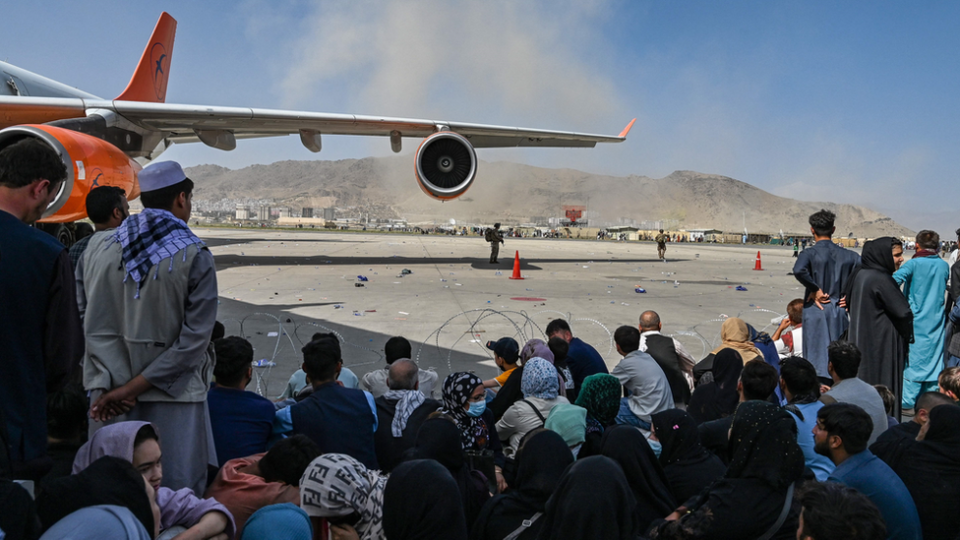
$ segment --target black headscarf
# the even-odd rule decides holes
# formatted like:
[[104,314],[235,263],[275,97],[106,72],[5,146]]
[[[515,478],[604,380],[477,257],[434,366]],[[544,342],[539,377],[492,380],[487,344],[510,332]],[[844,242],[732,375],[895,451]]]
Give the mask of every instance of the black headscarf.
[[456,483],[445,468],[434,460],[415,460],[401,464],[393,470],[387,482],[384,494],[384,504],[383,527],[386,537],[392,540],[432,540],[436,539],[467,540],[468,535],[458,489]]
[[537,540],[634,540],[640,531],[636,511],[636,501],[621,467],[612,459],[602,456],[591,456],[577,461],[567,469],[547,504],[545,515],[540,519],[545,521]]
[[675,510],[677,506],[670,491],[667,478],[654,453],[642,432],[636,426],[618,425],[606,430],[601,443],[601,454],[614,460],[621,466],[637,501],[636,514],[641,531],[645,531],[653,520],[665,517]]
[[739,394],[737,390],[737,386],[743,367],[743,361],[739,353],[731,348],[726,348],[719,351],[715,356],[712,369],[714,380],[697,388],[692,395],[688,408],[690,414],[698,424],[709,421],[727,417],[735,411],[739,402]]
[[924,440],[916,442],[907,449],[893,467],[910,492],[916,504],[925,538],[954,538],[960,528],[960,406],[946,404],[934,407],[929,414],[929,425]]
[[681,409],[669,409],[655,414],[651,417],[657,438],[663,447],[658,460],[663,467],[675,463],[699,460],[709,452],[701,445],[697,426],[690,415]]
[[734,416],[729,443],[729,452],[732,457],[726,475],[727,479],[758,479],[775,489],[782,489],[799,479],[804,469],[804,458],[797,441],[797,428],[795,420],[788,412],[768,402],[760,401],[748,401],[740,404]]
[[679,504],[698,494],[706,487],[725,474],[726,468],[721,460],[710,452],[701,444],[699,430],[695,422],[689,414],[679,409],[670,409],[652,415],[652,422],[657,438],[661,442],[662,449],[659,459],[669,484],[670,489],[675,501]]
[[9,540],[20,539],[32,539],[40,536],[41,524],[38,517],[35,503],[27,491],[18,484],[8,480],[0,480],[0,528]]
[[446,468],[457,483],[463,505],[463,510],[468,527],[473,524],[490,495],[483,478],[466,465],[461,444],[461,433],[457,425],[445,418],[433,418],[425,421],[418,432],[415,447],[405,454],[408,459],[427,459],[436,461]]
[[[522,444],[517,456],[518,470],[515,485],[509,493],[495,497],[485,505],[472,531],[471,538],[476,539],[502,539],[520,527],[523,521],[544,510],[548,500],[553,493],[564,472],[575,461],[564,439],[552,430],[535,431]],[[541,516],[521,537],[534,537],[544,524]]]
[[83,508],[100,505],[114,505],[128,508],[143,525],[147,531],[154,531],[154,523],[153,514],[142,475],[127,460],[106,456],[95,461],[78,474],[57,479],[50,482],[37,501],[38,513],[45,530],[66,516]]
[[896,272],[895,263],[892,253],[894,238],[890,237],[881,237],[864,243],[861,255],[861,264],[851,273],[841,294],[846,300],[847,307],[851,305],[853,291],[855,279],[861,269],[869,269],[878,271],[891,276]]

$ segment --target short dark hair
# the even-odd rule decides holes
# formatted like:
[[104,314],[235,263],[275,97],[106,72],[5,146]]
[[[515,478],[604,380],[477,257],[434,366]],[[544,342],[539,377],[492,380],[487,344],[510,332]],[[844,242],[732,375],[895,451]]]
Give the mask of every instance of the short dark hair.
[[892,244],[891,249],[898,246],[902,248],[903,248],[903,243],[900,239],[893,238],[892,240]]
[[754,360],[746,362],[743,367],[740,376],[740,380],[745,400],[767,400],[778,386],[779,377],[776,368],[765,362],[760,360]]
[[562,338],[555,336],[548,340],[547,345],[550,350],[554,355],[554,366],[565,366],[569,350],[569,344]]
[[411,358],[412,352],[412,348],[410,342],[405,338],[401,336],[395,336],[388,339],[384,347],[384,351],[387,364],[391,364],[396,360],[402,358]]
[[322,453],[317,444],[307,436],[300,434],[279,440],[260,460],[259,467],[261,475],[266,482],[281,482],[293,486],[299,486],[299,482],[309,464]]
[[639,329],[633,326],[625,326],[618,327],[614,333],[614,340],[624,354],[639,350],[640,337],[640,333]]
[[817,375],[815,367],[807,360],[801,357],[787,357],[780,362],[780,376],[790,393],[797,397],[813,395],[818,397],[820,384]]
[[555,319],[549,322],[545,330],[546,337],[550,337],[557,333],[562,331],[571,332],[569,324],[563,319]]
[[787,313],[789,318],[793,323],[798,324],[802,323],[803,307],[803,303],[804,303],[802,299],[794,299],[788,303],[787,308]]
[[934,391],[930,391],[919,394],[915,404],[915,409],[918,410],[922,409],[929,411],[940,405],[955,405],[956,401],[948,395]]
[[111,186],[100,186],[90,191],[85,200],[85,205],[87,214],[91,221],[96,224],[107,223],[113,216],[114,210],[123,208],[123,203],[126,199],[125,191],[119,187]]
[[939,386],[946,390],[953,392],[955,396],[960,397],[960,367],[950,367],[941,371],[941,372],[938,376],[938,382]]
[[833,365],[834,370],[840,379],[849,379],[857,376],[861,360],[861,352],[854,343],[846,341],[833,341],[828,347],[828,362]]
[[880,396],[884,404],[885,413],[889,416],[893,416],[893,412],[896,401],[896,397],[890,389],[886,385],[879,384],[873,385]]
[[141,427],[138,431],[135,437],[133,447],[134,449],[147,440],[156,440],[159,444],[159,436],[152,424],[148,424]]
[[845,449],[850,455],[859,453],[866,449],[873,430],[873,422],[869,414],[856,404],[842,402],[825,405],[817,412],[817,417],[822,423],[824,429],[831,435],[839,436],[842,440]]
[[655,311],[649,310],[642,313],[639,319],[639,324],[642,329],[656,329],[661,324],[661,320],[658,314]]
[[225,326],[219,321],[215,321],[213,329],[211,336],[211,342],[215,341],[224,337],[225,335]]
[[312,341],[302,348],[304,370],[314,383],[333,379],[337,372],[337,364],[342,361],[339,340],[334,337],[321,337]]
[[391,364],[388,372],[387,385],[390,390],[413,390],[418,382],[419,370],[416,364],[412,360],[406,359],[399,359]]
[[931,230],[922,230],[916,235],[916,244],[924,249],[935,250],[939,249],[940,239],[939,234]]
[[254,350],[250,342],[239,336],[230,336],[218,340],[214,342],[216,358],[214,373],[217,383],[226,386],[234,386],[240,383],[246,373],[247,369],[251,367],[253,360]]
[[146,208],[151,208],[165,210],[170,210],[173,206],[175,199],[182,193],[188,196],[192,193],[194,186],[193,181],[187,178],[180,182],[157,190],[141,193],[140,198],[142,205]]
[[882,515],[870,499],[856,490],[843,484],[832,482],[807,482],[799,495],[802,509],[803,526],[800,532],[800,537],[818,540],[884,540],[887,536],[887,530]]
[[0,150],[0,185],[15,189],[27,186],[38,180],[47,179],[50,183],[53,190],[67,178],[67,168],[60,156],[53,148],[34,138],[24,138]]
[[832,236],[835,226],[836,214],[825,209],[820,210],[809,217],[809,223],[814,232],[818,236]]
[[80,437],[82,433],[86,431],[87,423],[88,401],[82,386],[78,383],[70,383],[62,389],[47,396],[47,431],[50,437],[62,440],[70,440]]

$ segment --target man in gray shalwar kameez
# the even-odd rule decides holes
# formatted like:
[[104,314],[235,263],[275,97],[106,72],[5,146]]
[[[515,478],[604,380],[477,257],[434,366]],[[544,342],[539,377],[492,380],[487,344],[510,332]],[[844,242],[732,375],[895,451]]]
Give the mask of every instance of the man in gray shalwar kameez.
[[860,256],[833,243],[832,236],[835,230],[835,215],[825,209],[811,215],[809,221],[815,242],[814,246],[801,252],[793,269],[795,278],[805,287],[803,310],[803,356],[814,365],[819,377],[829,378],[827,349],[830,343],[839,339],[850,325],[846,309],[840,306],[841,294],[854,269],[860,265]]
[[210,340],[217,314],[218,290],[213,256],[203,243],[187,226],[192,207],[193,183],[175,162],[161,162],[145,168],[139,175],[144,212],[130,216],[115,230],[96,233],[76,268],[77,292],[87,345],[83,368],[84,387],[91,392],[91,434],[107,423],[130,420],[151,421],[159,430],[164,467],[163,485],[172,489],[191,488],[199,495],[206,489],[206,464],[217,465],[206,400],[214,364]]

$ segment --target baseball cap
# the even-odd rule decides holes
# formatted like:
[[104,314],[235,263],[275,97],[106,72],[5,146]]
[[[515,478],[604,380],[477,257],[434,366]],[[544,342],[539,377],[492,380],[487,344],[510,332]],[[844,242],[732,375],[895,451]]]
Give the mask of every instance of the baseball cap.
[[519,348],[518,343],[512,338],[508,337],[504,337],[496,341],[490,341],[486,343],[487,348],[495,352],[494,353],[510,363],[516,363],[519,357]]

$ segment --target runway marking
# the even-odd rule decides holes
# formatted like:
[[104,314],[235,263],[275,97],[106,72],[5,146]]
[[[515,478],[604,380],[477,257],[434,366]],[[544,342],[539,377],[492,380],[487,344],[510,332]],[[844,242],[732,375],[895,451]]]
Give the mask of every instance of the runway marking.
[[544,298],[530,297],[512,297],[511,300],[519,301],[538,302],[542,302],[547,300]]

